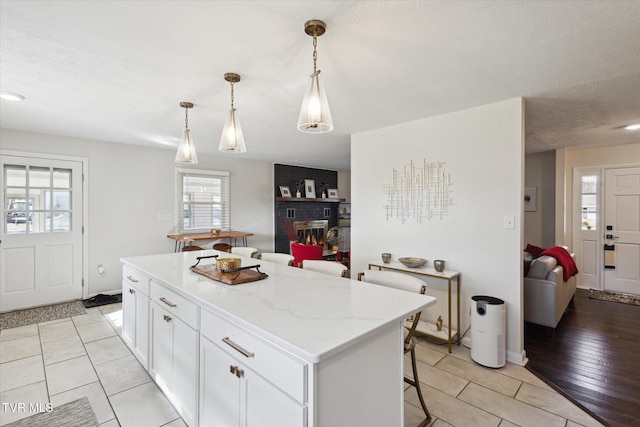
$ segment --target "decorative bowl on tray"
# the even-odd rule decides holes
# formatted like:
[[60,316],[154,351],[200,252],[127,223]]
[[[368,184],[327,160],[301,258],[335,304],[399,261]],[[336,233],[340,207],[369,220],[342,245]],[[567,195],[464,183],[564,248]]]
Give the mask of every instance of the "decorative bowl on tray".
[[237,258],[221,258],[216,261],[216,268],[221,271],[226,272],[231,272],[236,271],[240,268],[241,264],[241,259]]
[[402,258],[398,258],[398,259],[401,263],[407,267],[411,268],[415,268],[423,266],[427,261],[426,259],[415,257],[400,257]]

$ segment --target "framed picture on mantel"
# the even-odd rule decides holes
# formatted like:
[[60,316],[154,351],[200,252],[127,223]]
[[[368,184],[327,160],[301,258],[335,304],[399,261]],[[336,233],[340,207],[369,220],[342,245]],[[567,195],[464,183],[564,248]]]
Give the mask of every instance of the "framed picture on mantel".
[[338,190],[336,189],[328,189],[328,197],[331,198],[338,198]]
[[281,196],[284,197],[288,198],[292,197],[291,194],[289,187],[285,186],[279,186],[280,192],[281,192]]
[[315,187],[315,181],[312,179],[305,179],[305,197],[308,198],[316,198]]

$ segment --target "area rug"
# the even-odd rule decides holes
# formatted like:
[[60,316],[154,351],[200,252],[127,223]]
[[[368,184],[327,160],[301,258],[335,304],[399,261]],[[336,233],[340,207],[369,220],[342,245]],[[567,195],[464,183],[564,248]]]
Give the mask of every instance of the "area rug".
[[81,315],[86,313],[85,307],[81,301],[73,301],[71,302],[63,303],[22,310],[18,310],[0,314],[0,329],[5,329],[54,320],[72,316]]
[[98,422],[87,396],[83,398],[67,403],[58,407],[54,407],[52,411],[48,412],[41,412],[6,425],[6,427],[91,427],[98,426]]
[[640,305],[640,295],[614,292],[598,290],[594,289],[589,289],[589,298],[602,300],[622,303],[636,305]]

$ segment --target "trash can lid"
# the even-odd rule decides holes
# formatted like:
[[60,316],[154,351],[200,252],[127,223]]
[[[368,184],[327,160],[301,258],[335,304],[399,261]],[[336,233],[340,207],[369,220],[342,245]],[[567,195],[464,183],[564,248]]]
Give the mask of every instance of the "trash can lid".
[[477,296],[472,296],[473,301],[481,301],[491,305],[499,305],[504,304],[504,301],[498,298],[490,296],[480,295],[475,295]]

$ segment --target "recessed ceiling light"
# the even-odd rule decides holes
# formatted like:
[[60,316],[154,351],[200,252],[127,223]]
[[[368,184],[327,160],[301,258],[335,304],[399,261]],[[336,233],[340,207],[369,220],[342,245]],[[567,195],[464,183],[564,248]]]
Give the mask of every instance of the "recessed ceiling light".
[[640,130],[640,124],[633,124],[625,127],[626,130]]
[[25,99],[25,96],[16,93],[6,92],[2,91],[1,93],[0,91],[0,98],[11,101],[21,101]]

